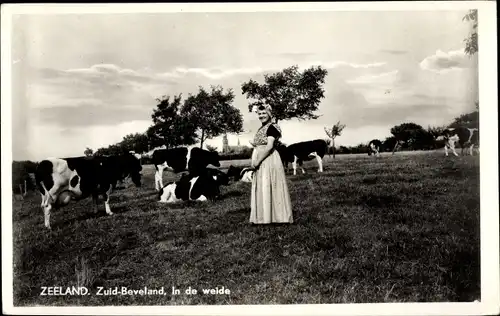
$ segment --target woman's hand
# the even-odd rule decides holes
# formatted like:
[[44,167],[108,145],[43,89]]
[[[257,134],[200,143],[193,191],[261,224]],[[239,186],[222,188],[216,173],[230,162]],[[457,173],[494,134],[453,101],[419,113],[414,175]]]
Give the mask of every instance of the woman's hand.
[[251,167],[256,170],[259,168],[261,162],[254,162],[256,163],[252,163]]

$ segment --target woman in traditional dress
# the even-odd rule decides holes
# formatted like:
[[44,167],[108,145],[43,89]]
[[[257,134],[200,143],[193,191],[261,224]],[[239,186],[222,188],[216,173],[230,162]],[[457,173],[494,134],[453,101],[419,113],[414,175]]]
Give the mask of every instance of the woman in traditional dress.
[[273,117],[270,105],[264,105],[257,108],[257,113],[262,125],[256,133],[252,143],[251,143],[254,148],[252,155],[252,167],[254,170],[252,180],[250,223],[257,224],[282,223],[293,223],[292,209],[285,172],[281,158],[275,147],[275,143],[282,136],[280,127],[273,123]]

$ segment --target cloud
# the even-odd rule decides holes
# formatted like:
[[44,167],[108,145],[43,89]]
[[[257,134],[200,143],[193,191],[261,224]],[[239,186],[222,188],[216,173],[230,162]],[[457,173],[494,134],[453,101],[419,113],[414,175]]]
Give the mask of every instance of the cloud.
[[394,50],[388,49],[385,49],[381,50],[381,52],[393,55],[403,55],[408,54],[408,51],[404,50]]
[[[222,68],[194,68],[178,67],[171,71],[159,74],[158,76],[162,78],[181,78],[188,74],[193,74],[212,79],[222,79],[224,78],[242,75],[254,75],[279,71],[291,65],[281,65],[283,66],[260,67]],[[321,66],[326,69],[348,68],[359,69],[364,69],[381,67],[387,64],[384,62],[378,62],[363,64],[351,63],[343,61],[324,62],[322,61],[309,61],[307,62],[297,63],[300,71],[314,66]]]
[[362,76],[352,80],[348,80],[347,83],[352,84],[370,84],[389,85],[393,84],[397,80],[398,70],[394,70],[394,71],[376,74],[374,75],[368,75]]
[[446,72],[452,70],[457,70],[470,67],[470,61],[467,57],[463,49],[453,51],[445,52],[437,50],[435,54],[427,57],[422,60],[419,65],[421,69],[438,73]]
[[148,120],[151,113],[150,109],[143,107],[136,107],[124,106],[118,109],[114,107],[96,105],[83,102],[75,106],[69,107],[61,106],[37,109],[33,111],[32,116],[40,122],[47,124],[50,123],[63,127],[74,127],[97,126],[108,126],[130,121],[138,120]]

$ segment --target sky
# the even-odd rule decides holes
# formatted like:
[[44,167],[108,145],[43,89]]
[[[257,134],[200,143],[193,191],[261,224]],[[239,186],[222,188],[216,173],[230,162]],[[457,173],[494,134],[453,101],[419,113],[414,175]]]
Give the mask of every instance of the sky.
[[[306,121],[280,121],[284,144],[327,137],[323,129],[339,121],[347,127],[336,140],[336,145],[351,146],[390,136],[390,127],[405,122],[414,122],[423,126],[441,126],[449,123],[457,116],[474,110],[478,94],[477,58],[464,55],[464,41],[470,30],[470,24],[461,20],[466,11],[369,11],[333,12],[176,13],[23,15],[13,17],[12,63],[13,87],[13,160],[39,160],[48,157],[82,156],[86,146],[95,149],[119,142],[128,133],[144,132],[152,123],[151,114],[160,96],[196,93],[199,86],[221,85],[225,89],[233,89],[235,96],[234,104],[243,114],[245,131],[239,135],[228,135],[229,145],[236,145],[238,140],[245,146],[260,125],[255,113],[248,113],[248,101],[241,92],[242,83],[251,79],[263,83],[264,75],[297,64],[301,69],[320,65],[329,71],[324,85],[325,93],[317,112],[320,118]],[[218,137],[206,142],[222,149],[222,138]]]

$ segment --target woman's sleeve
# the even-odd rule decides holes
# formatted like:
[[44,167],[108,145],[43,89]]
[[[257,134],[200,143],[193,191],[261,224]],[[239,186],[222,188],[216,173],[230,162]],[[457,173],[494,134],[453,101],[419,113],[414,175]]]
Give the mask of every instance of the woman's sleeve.
[[281,136],[280,132],[273,126],[275,125],[270,125],[267,130],[267,136],[270,136],[275,138],[276,139],[280,138]]

